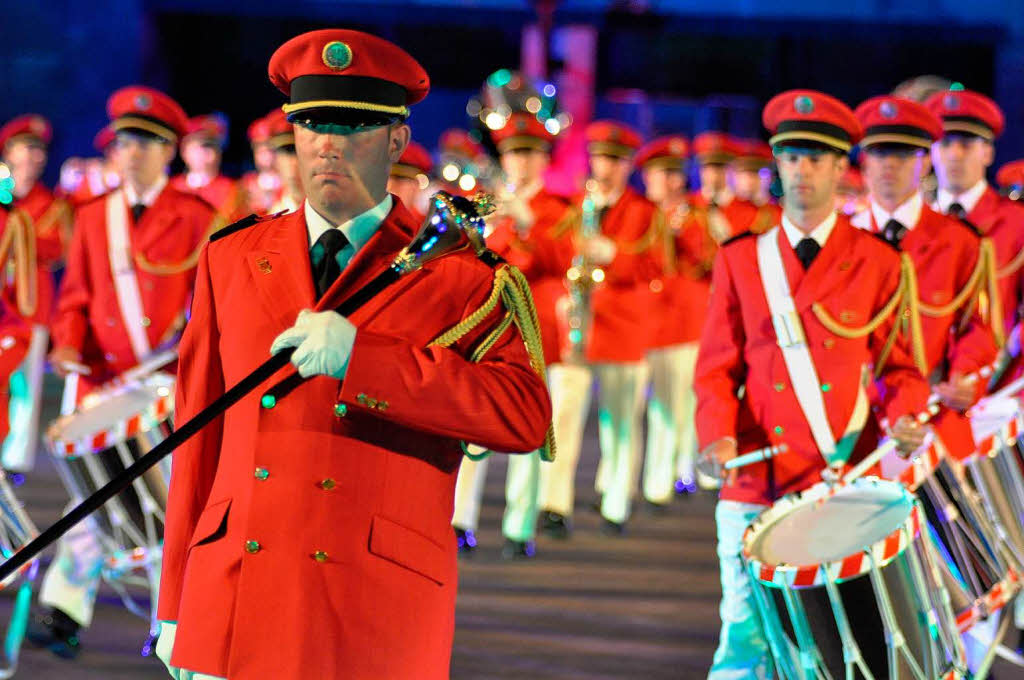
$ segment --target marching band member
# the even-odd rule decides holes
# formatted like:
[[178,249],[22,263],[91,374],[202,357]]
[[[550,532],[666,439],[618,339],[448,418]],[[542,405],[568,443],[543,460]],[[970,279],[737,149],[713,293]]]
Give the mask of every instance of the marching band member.
[[305,200],[305,191],[300,177],[296,152],[294,130],[283,111],[276,109],[267,115],[266,119],[270,134],[269,145],[274,151],[274,166],[281,183],[281,190],[278,200],[271,206],[269,214],[277,214],[281,212],[296,212]]
[[943,120],[944,137],[932,146],[932,156],[939,187],[934,208],[943,213],[966,220],[984,236],[990,238],[995,245],[1001,302],[1008,336],[1019,320],[1024,278],[1024,207],[1001,195],[986,182],[986,172],[994,158],[994,141],[1004,130],[1004,117],[998,106],[986,96],[967,90],[934,93],[924,104]]
[[770,188],[772,180],[772,168],[774,160],[770,146],[764,142],[754,139],[746,139],[737,141],[737,154],[729,164],[727,178],[729,186],[737,198],[751,203],[758,207],[771,206],[772,224],[776,224],[781,217],[781,208],[773,203]]
[[242,217],[245,210],[244,198],[237,182],[220,172],[223,149],[227,141],[228,131],[226,118],[220,114],[208,114],[189,119],[186,133],[180,143],[180,154],[186,166],[186,172],[171,179],[171,186],[178,191],[197,194],[215,208],[221,216],[228,220],[234,220]]
[[[572,229],[579,217],[568,200],[545,189],[543,177],[548,166],[554,137],[534,115],[516,111],[504,126],[491,133],[499,153],[506,185],[498,195],[499,211],[489,222],[492,230],[487,236],[487,246],[522,271],[529,282],[540,324],[545,361],[549,366],[560,362],[559,335],[556,303],[565,293],[563,279],[573,257]],[[526,455],[509,457],[506,483],[506,506],[502,524],[504,539],[503,556],[510,559],[532,557],[535,551],[534,539],[539,510],[539,477],[542,464],[539,451]],[[477,460],[468,457],[462,463],[457,480],[453,520],[460,551],[465,553],[473,550],[489,457]]]
[[665,216],[666,272],[650,283],[655,300],[657,325],[647,355],[652,381],[652,391],[647,406],[647,442],[642,485],[645,500],[657,507],[667,505],[672,498],[677,474],[683,488],[692,491],[695,487],[696,432],[693,425],[695,402],[692,386],[697,349],[708,298],[711,266],[717,247],[703,220],[696,219],[687,201],[685,167],[689,150],[687,140],[677,134],[654,139],[639,150],[635,161],[642,175],[647,198],[660,208]]
[[559,302],[559,313],[567,319],[559,323],[562,361],[550,367],[549,376],[559,454],[551,464],[541,466],[542,530],[555,537],[568,537],[574,502],[574,483],[593,379],[600,381],[600,421],[601,461],[597,477],[604,531],[615,536],[623,532],[640,468],[640,432],[648,370],[645,359],[653,330],[653,300],[649,282],[662,272],[661,245],[664,218],[656,206],[627,185],[633,169],[632,160],[642,141],[637,132],[616,121],[597,121],[586,129],[591,175],[587,192],[575,205],[582,211],[574,245],[582,263],[576,278],[569,277],[570,296]]
[[392,194],[399,198],[418,222],[422,223],[424,216],[424,207],[428,196],[426,192],[430,182],[430,176],[433,170],[433,161],[429,152],[426,148],[412,140],[398,161],[392,165],[387,190]]
[[23,471],[33,467],[39,443],[38,431],[42,397],[44,364],[49,341],[49,328],[56,298],[56,272],[62,267],[71,232],[71,206],[65,199],[57,197],[40,180],[48,159],[48,147],[52,138],[51,124],[39,114],[26,114],[13,119],[0,128],[0,160],[9,168],[14,184],[13,210],[4,225],[20,224],[26,244],[34,249],[35,273],[23,265],[24,274],[17,280],[3,282],[17,302],[17,310],[30,321],[31,340],[22,365],[9,377],[12,435],[4,441],[2,455],[3,467]]
[[[175,155],[176,141],[186,130],[187,118],[178,104],[167,95],[147,87],[133,86],[117,90],[107,101],[107,111],[116,134],[118,164],[123,174],[122,187],[80,207],[75,216],[75,228],[53,326],[54,346],[49,360],[58,374],[65,377],[83,365],[91,372],[65,383],[65,401],[73,404],[95,387],[143,361],[162,344],[173,342],[183,327],[192,293],[199,252],[209,233],[223,224],[203,198],[168,187],[167,167]],[[60,540],[57,556],[45,575],[38,600],[51,610],[36,620],[29,638],[61,656],[74,657],[79,651],[78,629],[91,622],[103,553],[84,522]]]
[[998,185],[1005,195],[1013,200],[1020,201],[1024,193],[1024,160],[1016,160],[1005,164],[998,170],[996,178]]
[[943,136],[942,121],[921,103],[891,96],[878,96],[860,104],[855,113],[865,132],[861,141],[863,174],[869,193],[870,208],[851,219],[854,226],[879,235],[897,249],[909,255],[915,267],[921,316],[920,335],[911,339],[917,363],[942,398],[943,408],[930,422],[944,448],[957,459],[966,458],[977,450],[965,411],[985,392],[986,384],[968,377],[994,361],[997,351],[996,337],[1002,337],[1001,315],[992,329],[990,307],[999,299],[996,291],[991,242],[983,244],[978,234],[965,223],[935,212],[925,204],[920,191],[922,179],[930,172],[930,146]]
[[835,190],[847,164],[846,155],[860,135],[860,125],[850,110],[838,100],[816,91],[796,90],[777,95],[765,107],[762,120],[768,129],[784,191],[782,223],[762,235],[743,235],[721,248],[714,266],[711,300],[697,361],[696,378],[698,436],[704,456],[723,464],[741,452],[785,442],[788,453],[728,473],[716,511],[723,597],[720,608],[722,630],[709,678],[772,678],[772,665],[752,598],[751,584],[739,556],[743,531],[758,514],[779,497],[818,483],[824,467],[835,468],[876,446],[878,439],[864,387],[872,369],[882,384],[882,406],[902,450],[913,451],[923,442],[924,431],[913,417],[926,405],[929,389],[913,361],[905,339],[892,336],[897,315],[902,315],[907,265],[890,246],[853,226],[835,211]]
[[[467,249],[434,261],[365,305],[350,320],[331,310],[389,264],[420,226],[386,189],[389,170],[409,142],[408,107],[427,96],[429,77],[413,58],[391,42],[357,31],[328,29],[302,34],[279,47],[268,65],[272,82],[291,99],[285,108],[294,125],[295,147],[307,199],[297,213],[237,223],[202,252],[191,319],[182,342],[176,417],[186,421],[277,350],[298,346],[291,360],[308,380],[279,402],[265,402],[254,392],[174,453],[158,611],[168,623],[157,648],[162,660],[196,678],[353,680],[393,678],[448,679],[454,624],[457,564],[450,520],[462,440],[505,451],[530,451],[544,440],[550,414],[547,393],[517,326],[501,326],[505,310],[497,307],[462,340],[446,347],[430,343],[486,304],[497,284],[494,271]],[[477,362],[470,359],[481,340],[491,347]]]
[[270,125],[266,117],[261,117],[251,123],[246,131],[252,152],[255,169],[244,174],[240,180],[246,204],[246,212],[260,215],[266,214],[278,199],[281,192],[281,181],[275,169],[276,152],[271,143]]
[[698,134],[693,140],[693,153],[699,166],[700,188],[689,195],[689,203],[707,223],[709,231],[718,243],[748,231],[760,233],[772,225],[777,212],[774,206],[768,205],[759,207],[750,201],[736,196],[729,184],[729,169],[737,157],[745,153],[745,149],[739,141],[724,133],[711,131]]

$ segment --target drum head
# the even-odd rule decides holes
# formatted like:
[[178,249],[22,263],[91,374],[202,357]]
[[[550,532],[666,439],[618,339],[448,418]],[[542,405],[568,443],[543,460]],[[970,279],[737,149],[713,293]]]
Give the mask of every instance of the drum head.
[[1009,397],[998,399],[990,397],[981,400],[971,408],[971,426],[975,441],[980,444],[984,439],[999,432],[1002,427],[1014,420],[1020,410],[1020,404],[1017,399]]
[[48,432],[48,437],[54,441],[77,441],[86,439],[111,428],[112,424],[124,422],[151,409],[156,404],[173,394],[175,380],[171,375],[157,373],[141,380],[100,390],[85,398],[81,407],[74,413],[59,419],[53,424]]
[[899,484],[867,478],[840,488],[831,496],[817,486],[799,497],[787,497],[765,512],[755,525],[755,530],[748,535],[747,555],[765,565],[811,565],[837,561],[868,548],[885,539],[907,521],[913,509],[913,499]]

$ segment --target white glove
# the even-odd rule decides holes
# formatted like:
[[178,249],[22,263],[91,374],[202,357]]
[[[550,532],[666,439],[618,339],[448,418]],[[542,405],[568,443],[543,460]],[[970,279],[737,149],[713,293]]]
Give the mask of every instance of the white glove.
[[599,265],[605,265],[609,263],[614,259],[617,252],[617,247],[613,240],[603,235],[598,235],[589,239],[585,247],[587,256],[590,260]]
[[274,341],[270,350],[271,354],[275,354],[288,347],[296,347],[290,361],[298,369],[298,373],[304,378],[316,375],[324,375],[340,379],[344,377],[355,340],[356,327],[344,317],[334,311],[318,312],[303,309],[298,315],[295,325],[281,333]]
[[176,622],[160,621],[161,628],[156,647],[156,656],[163,662],[173,680],[180,680],[181,673],[180,669],[171,666],[170,661],[176,633]]

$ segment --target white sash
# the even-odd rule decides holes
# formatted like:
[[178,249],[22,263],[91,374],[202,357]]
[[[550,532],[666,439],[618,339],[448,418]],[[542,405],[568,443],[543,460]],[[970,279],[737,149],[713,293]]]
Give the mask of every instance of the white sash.
[[128,212],[122,190],[118,189],[109,193],[106,202],[106,219],[109,260],[120,312],[136,361],[141,361],[152,353],[146,330],[142,322],[144,315],[138,281],[132,259],[131,246],[128,230]]
[[[808,424],[815,442],[824,458],[831,464],[836,453],[836,440],[831,429],[822,394],[822,388],[807,343],[800,317],[795,308],[778,243],[780,227],[776,227],[758,236],[757,250],[759,270],[777,338],[797,400]],[[862,374],[858,379],[858,395],[856,404],[844,437],[858,435],[868,416],[868,403]],[[850,451],[844,451],[846,458]]]

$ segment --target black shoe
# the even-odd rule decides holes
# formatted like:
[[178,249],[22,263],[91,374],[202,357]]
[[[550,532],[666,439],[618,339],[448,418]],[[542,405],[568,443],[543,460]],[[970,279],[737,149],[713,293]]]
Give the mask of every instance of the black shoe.
[[460,528],[461,527],[453,527],[458,547],[458,552],[460,556],[471,556],[477,547],[477,542],[473,531]]
[[625,524],[615,522],[606,518],[602,518],[602,522],[601,529],[602,533],[608,536],[616,536],[616,537],[624,535],[625,531]]
[[507,538],[502,550],[502,557],[507,560],[515,560],[528,559],[535,556],[536,549],[533,541],[518,541]]
[[80,641],[78,635],[80,625],[64,612],[54,607],[48,613],[34,615],[30,620],[26,630],[26,638],[34,644],[48,649],[57,656],[66,659],[73,659],[77,657],[81,649]]
[[559,513],[546,511],[541,514],[541,531],[552,538],[563,540],[568,538],[571,532],[569,519]]

